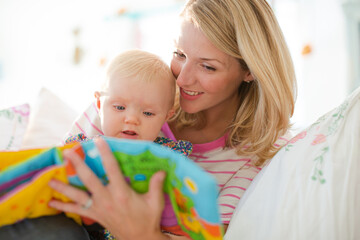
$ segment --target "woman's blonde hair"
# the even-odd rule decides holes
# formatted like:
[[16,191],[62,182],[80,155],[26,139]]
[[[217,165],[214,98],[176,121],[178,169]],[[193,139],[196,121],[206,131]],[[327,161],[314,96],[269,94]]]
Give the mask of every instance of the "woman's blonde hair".
[[[296,80],[292,60],[281,30],[271,8],[265,0],[189,0],[186,5],[181,15],[199,28],[216,47],[239,61],[242,68],[251,72],[255,80],[248,83],[244,82],[240,85],[238,92],[240,97],[239,107],[233,123],[229,128],[229,133],[227,141],[227,147],[236,147],[238,155],[256,155],[259,159],[254,163],[259,166],[266,160],[273,157],[278,150],[274,144],[278,138],[286,133],[290,126],[290,118],[293,114],[296,90]],[[176,103],[176,125],[180,128],[186,126],[200,127],[205,125],[204,119],[200,113],[194,114],[189,114],[182,111],[177,101]]]

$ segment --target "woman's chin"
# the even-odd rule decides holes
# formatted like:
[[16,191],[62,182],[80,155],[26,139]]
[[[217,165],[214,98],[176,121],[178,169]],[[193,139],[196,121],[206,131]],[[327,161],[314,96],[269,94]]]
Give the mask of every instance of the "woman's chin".
[[183,111],[189,114],[193,114],[198,112],[201,111],[197,105],[192,102],[187,101],[182,99],[180,99],[180,106]]
[[194,114],[199,112],[200,110],[196,108],[195,108],[192,106],[181,106],[181,109],[185,112],[189,114]]

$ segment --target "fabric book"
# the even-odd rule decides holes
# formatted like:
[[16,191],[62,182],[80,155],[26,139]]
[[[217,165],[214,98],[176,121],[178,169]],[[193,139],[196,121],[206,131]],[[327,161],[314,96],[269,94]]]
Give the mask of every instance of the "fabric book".
[[[163,187],[165,200],[165,207],[162,215],[161,226],[165,231],[183,233],[192,239],[222,239],[223,231],[217,201],[218,191],[216,181],[212,176],[186,157],[168,148],[152,142],[135,140],[131,140],[103,137],[108,144],[123,173],[126,180],[133,189],[141,194],[147,192],[150,178],[156,172],[162,170],[166,172],[166,176]],[[65,202],[72,200],[55,191],[47,185],[52,178],[86,190],[83,184],[69,162],[63,158],[62,151],[67,148],[73,148],[104,184],[109,183],[99,153],[94,142],[90,141],[43,149],[36,149],[11,152],[0,152],[0,226],[11,224],[26,218],[33,218],[48,215],[59,214],[57,210],[48,207],[48,202],[52,199],[58,199]],[[91,222],[74,214],[65,213],[80,223],[91,224]]]

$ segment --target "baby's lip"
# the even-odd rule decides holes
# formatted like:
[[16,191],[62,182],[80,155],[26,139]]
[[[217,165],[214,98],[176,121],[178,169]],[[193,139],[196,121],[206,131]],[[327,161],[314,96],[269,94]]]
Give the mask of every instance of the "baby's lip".
[[137,136],[138,134],[134,131],[130,130],[129,130],[122,131],[123,134],[131,136]]

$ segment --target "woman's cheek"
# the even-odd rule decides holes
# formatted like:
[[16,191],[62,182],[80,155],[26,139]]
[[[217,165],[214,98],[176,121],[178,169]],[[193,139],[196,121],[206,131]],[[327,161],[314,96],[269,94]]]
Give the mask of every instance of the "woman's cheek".
[[180,72],[180,65],[177,61],[173,59],[171,62],[171,70],[173,74],[175,77],[176,78],[177,78]]

